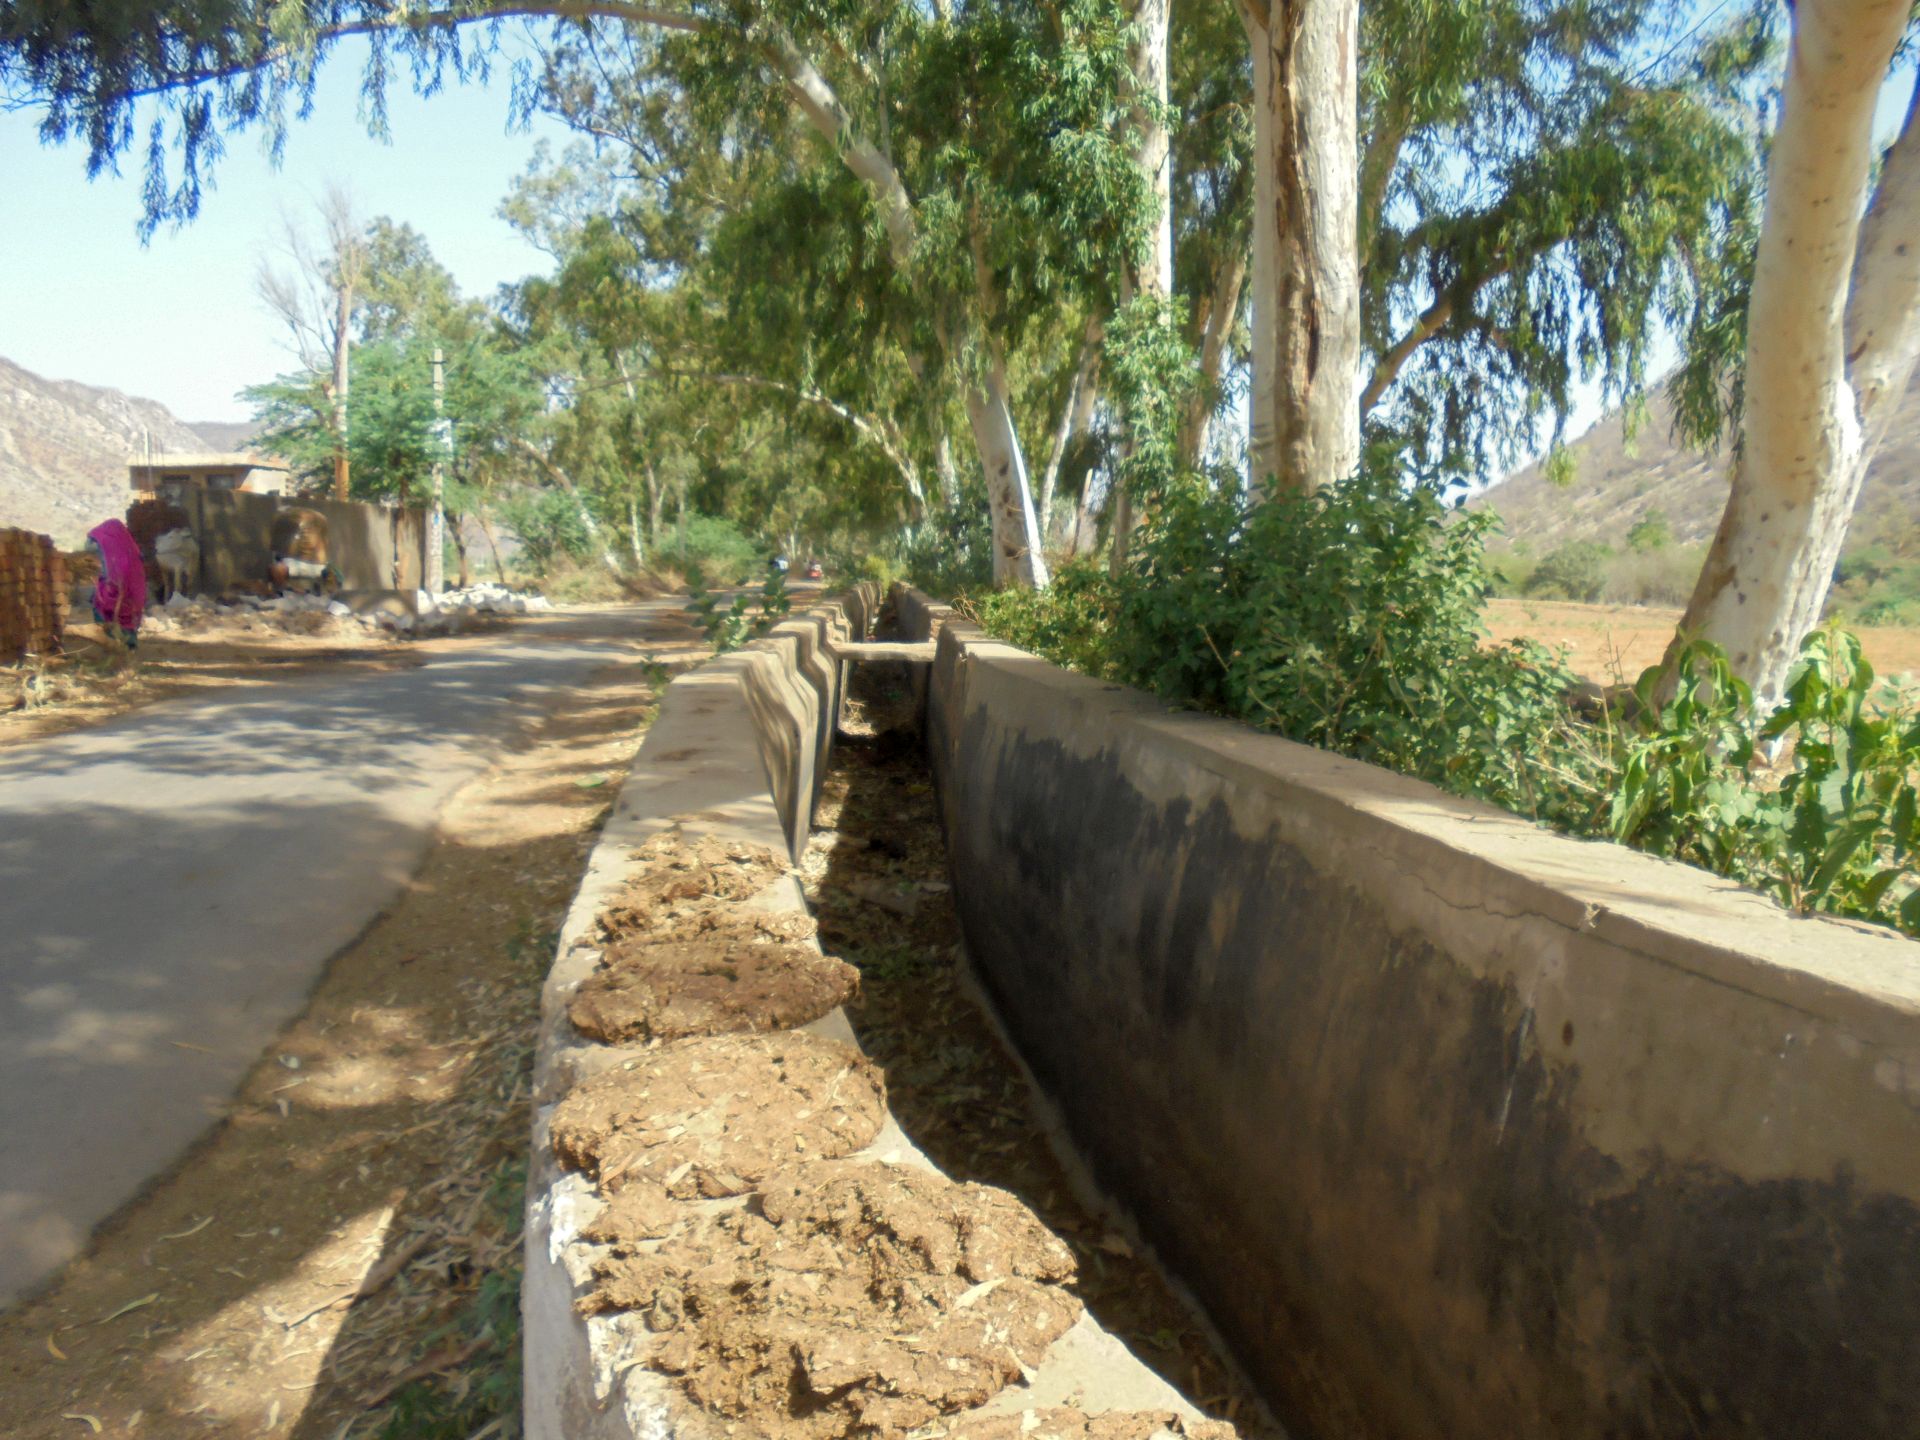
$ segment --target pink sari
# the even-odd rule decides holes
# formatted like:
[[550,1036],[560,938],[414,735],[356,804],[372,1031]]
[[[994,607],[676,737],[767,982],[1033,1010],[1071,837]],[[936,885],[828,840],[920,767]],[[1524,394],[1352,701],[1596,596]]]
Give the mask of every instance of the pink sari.
[[147,598],[146,575],[138,547],[123,521],[112,518],[95,527],[88,535],[102,554],[102,572],[95,588],[93,606],[102,624],[113,623],[129,633],[137,631],[143,617]]

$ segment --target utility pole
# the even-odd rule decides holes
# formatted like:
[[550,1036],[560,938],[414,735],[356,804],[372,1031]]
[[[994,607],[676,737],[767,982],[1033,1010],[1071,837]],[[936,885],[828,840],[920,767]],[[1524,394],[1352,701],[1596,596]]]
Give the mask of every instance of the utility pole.
[[343,278],[338,288],[334,352],[333,397],[336,447],[334,457],[334,499],[344,501],[350,497],[349,440],[349,363],[352,290],[351,282]]
[[445,469],[452,450],[451,426],[443,415],[444,395],[443,350],[436,345],[432,354],[432,372],[435,416],[434,427],[434,456],[432,470],[432,501],[428,521],[425,587],[430,595],[438,596],[444,588],[445,515],[444,502]]

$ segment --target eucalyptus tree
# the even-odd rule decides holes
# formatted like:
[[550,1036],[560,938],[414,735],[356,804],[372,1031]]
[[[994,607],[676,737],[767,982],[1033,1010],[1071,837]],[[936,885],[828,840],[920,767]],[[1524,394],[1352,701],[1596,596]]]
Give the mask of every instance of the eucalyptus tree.
[[1236,0],[1252,57],[1254,202],[1251,252],[1250,463],[1255,490],[1311,491],[1350,475],[1360,460],[1359,424],[1353,396],[1361,349],[1357,194],[1359,0]]
[[1910,381],[1920,344],[1920,91],[1885,155],[1876,155],[1872,132],[1876,100],[1911,21],[1907,0],[1803,0],[1792,10],[1792,36],[1778,118],[1772,137],[1745,324],[1743,392],[1728,502],[1671,651],[1695,636],[1718,643],[1762,706],[1777,698],[1802,641],[1824,606],[1864,474]]
[[1185,334],[1196,358],[1196,379],[1181,422],[1180,453],[1185,464],[1199,464],[1212,450],[1213,419],[1222,407],[1228,372],[1248,359],[1243,316],[1253,215],[1252,159],[1254,136],[1250,58],[1242,28],[1232,8],[1215,0],[1185,0],[1175,9],[1171,51],[1172,97],[1178,113],[1173,156],[1176,292],[1186,298]]
[[357,293],[369,270],[366,232],[355,214],[351,196],[342,186],[330,186],[319,202],[317,235],[283,216],[282,264],[262,257],[256,274],[255,291],[265,306],[284,325],[289,345],[307,372],[313,376],[328,422],[333,498],[345,500],[351,484],[350,401],[351,354]]
[[[514,437],[538,420],[545,397],[537,377],[486,303],[461,295],[451,274],[434,257],[425,238],[410,227],[378,216],[340,241],[357,256],[354,283],[344,314],[336,310],[336,297],[319,281],[319,304],[295,309],[318,339],[300,351],[302,367],[247,389],[263,442],[285,457],[306,487],[338,494],[338,475],[349,476],[349,497],[415,504],[424,499],[422,488],[439,454],[434,431],[442,410],[453,425],[456,441],[444,494],[463,577],[470,573],[459,518],[472,515],[486,529],[486,510],[502,483],[518,479],[526,464],[514,456]],[[350,390],[339,389],[333,357],[351,345],[354,381]],[[432,357],[437,348],[442,354],[446,395],[436,409]]]
[[1465,0],[1370,0],[1362,13],[1363,76],[1358,216],[1366,370],[1358,401],[1362,419],[1420,446],[1430,467],[1495,474],[1534,443],[1543,416],[1558,437],[1582,381],[1594,377],[1607,395],[1631,400],[1644,391],[1649,353],[1662,328],[1685,333],[1712,297],[1706,282],[1749,219],[1758,189],[1756,130],[1748,95],[1771,55],[1768,26],[1749,14],[1718,26],[1658,0]]
[[194,214],[206,165],[217,159],[226,133],[257,124],[283,135],[289,111],[311,104],[317,67],[344,36],[365,36],[371,49],[364,90],[373,127],[385,129],[384,87],[397,66],[426,91],[492,64],[503,19],[550,19],[559,38],[654,29],[685,37],[691,75],[719,100],[759,90],[777,96],[865,188],[873,224],[886,236],[896,284],[922,306],[916,352],[953,370],[992,506],[995,575],[1021,584],[1045,581],[1023,443],[1007,381],[1007,353],[1035,308],[1112,267],[1114,252],[1140,222],[1143,187],[1119,121],[1127,109],[1129,12],[1112,0],[1062,0],[1058,3],[898,3],[766,5],[747,0],[690,0],[658,5],[631,0],[458,0],[422,5],[390,0],[242,0],[213,8],[174,3],[125,7],[125,15],[27,0],[0,22],[7,81],[47,100],[47,137],[83,136],[95,165],[108,163],[133,143],[135,118],[155,107],[148,148],[147,223]]

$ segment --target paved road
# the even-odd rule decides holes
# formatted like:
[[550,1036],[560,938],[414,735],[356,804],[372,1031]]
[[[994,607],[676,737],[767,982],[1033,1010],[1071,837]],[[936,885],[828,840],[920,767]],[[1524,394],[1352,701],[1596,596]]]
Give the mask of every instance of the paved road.
[[510,724],[603,663],[635,654],[643,610],[532,616],[509,631],[434,654],[423,667],[353,675],[291,677],[234,697],[171,701],[97,728],[0,752],[0,1306],[36,1284],[82,1247],[92,1228],[182,1153],[220,1111],[270,1038],[298,1012],[325,964],[385,907],[421,861],[443,800],[483,765]]

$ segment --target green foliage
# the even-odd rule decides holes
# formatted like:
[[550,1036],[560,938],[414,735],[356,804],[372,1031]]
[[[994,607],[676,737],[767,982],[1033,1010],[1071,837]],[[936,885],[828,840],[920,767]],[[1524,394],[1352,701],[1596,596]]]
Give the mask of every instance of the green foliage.
[[690,512],[680,523],[670,525],[656,541],[656,558],[688,573],[721,578],[722,583],[747,582],[758,577],[767,560],[766,550],[729,519]]
[[1672,534],[1669,522],[1664,512],[1657,508],[1650,508],[1627,532],[1626,543],[1630,550],[1637,552],[1657,551],[1672,544]]
[[1898,553],[1883,541],[1869,539],[1857,545],[1850,543],[1837,566],[1831,600],[1832,608],[1865,625],[1912,625],[1920,622],[1920,559]]
[[1744,775],[1754,753],[1754,737],[1748,719],[1753,697],[1716,647],[1695,643],[1681,650],[1670,697],[1661,699],[1662,672],[1657,666],[1643,674],[1633,692],[1632,720],[1621,733],[1618,774],[1606,820],[1607,832],[1619,842],[1743,878],[1752,868],[1741,836],[1743,823],[1754,818],[1759,796]]
[[1570,541],[1548,553],[1533,568],[1525,584],[1525,593],[1556,597],[1589,603],[1599,602],[1605,586],[1607,562],[1612,553],[1609,547],[1595,541]]
[[1249,511],[1233,485],[1184,484],[1151,514],[1141,531],[1138,566],[1117,580],[1089,565],[1066,569],[1045,595],[993,594],[969,602],[989,628],[1093,674],[1143,686],[1173,700],[1230,713],[1268,730],[1424,776],[1455,790],[1542,815],[1560,805],[1527,766],[1570,723],[1557,698],[1572,680],[1554,657],[1535,647],[1485,648],[1478,618],[1487,583],[1480,556],[1491,517],[1477,512],[1451,518],[1433,488],[1401,485],[1388,465],[1374,464],[1353,479],[1309,498],[1282,496]]
[[1763,835],[1780,843],[1763,882],[1781,902],[1799,911],[1824,910],[1897,924],[1911,932],[1920,930],[1920,874],[1914,861],[1920,852],[1920,804],[1914,782],[1920,771],[1920,725],[1910,695],[1876,693],[1874,672],[1862,655],[1858,639],[1837,627],[1814,632],[1789,676],[1783,701],[1761,730],[1763,741],[1793,745],[1792,767],[1760,822]]
[[1696,643],[1681,650],[1671,677],[1656,666],[1590,717],[1571,708],[1575,679],[1559,656],[1532,645],[1489,646],[1479,627],[1488,516],[1448,516],[1432,491],[1375,468],[1311,499],[1280,497],[1249,513],[1232,491],[1194,484],[1173,495],[1144,526],[1137,566],[1118,578],[1089,563],[1064,568],[1050,591],[983,594],[962,602],[995,634],[1089,674],[1151,689],[1170,700],[1230,714],[1255,726],[1400,770],[1579,835],[1604,837],[1718,872],[1766,892],[1793,910],[1857,916],[1920,933],[1920,721],[1910,696],[1878,686],[1853,637],[1835,628],[1811,635],[1778,709],[1763,717],[1717,647]]
[[903,568],[908,581],[931,594],[952,595],[984,589],[992,584],[990,532],[982,505],[962,506],[942,518],[944,522],[919,529],[904,547]]
[[[1658,548],[1602,554],[1597,592],[1593,599],[1604,604],[1682,606],[1688,599],[1704,562],[1704,545],[1666,545]],[[1536,588],[1532,581],[1540,563],[1523,543],[1488,549],[1486,564],[1491,591],[1494,595],[1571,598],[1570,587],[1557,583],[1551,569]]]
[[534,576],[544,578],[562,558],[578,558],[590,552],[590,539],[575,505],[567,495],[554,490],[529,490],[512,493],[500,506],[501,519],[521,539],[520,561]]
[[690,602],[686,608],[716,653],[726,653],[764,635],[792,610],[783,572],[769,572],[756,597],[738,592],[729,604],[708,588],[697,569],[690,574],[688,583]]
[[1740,268],[1739,238],[1757,223],[1761,158],[1749,100],[1773,54],[1766,28],[1743,17],[1713,25],[1657,0],[1599,0],[1571,7],[1549,0],[1371,0],[1361,8],[1361,201],[1362,325],[1387,387],[1372,422],[1415,441],[1428,464],[1455,472],[1493,473],[1536,444],[1544,421],[1557,441],[1583,380],[1598,380],[1603,393],[1631,398],[1644,390],[1646,365],[1661,329],[1693,333],[1723,314]]
[[[1716,647],[1695,643],[1682,653],[1671,698],[1659,699],[1660,672],[1650,669],[1636,688],[1637,714],[1622,743],[1620,777],[1608,824],[1613,838],[1720,872],[1760,889],[1797,912],[1831,912],[1920,932],[1920,794],[1920,723],[1910,694],[1877,686],[1856,637],[1836,626],[1809,635],[1778,707],[1757,726],[1750,696]],[[1767,755],[1777,755],[1784,772],[1770,778],[1763,766]]]

